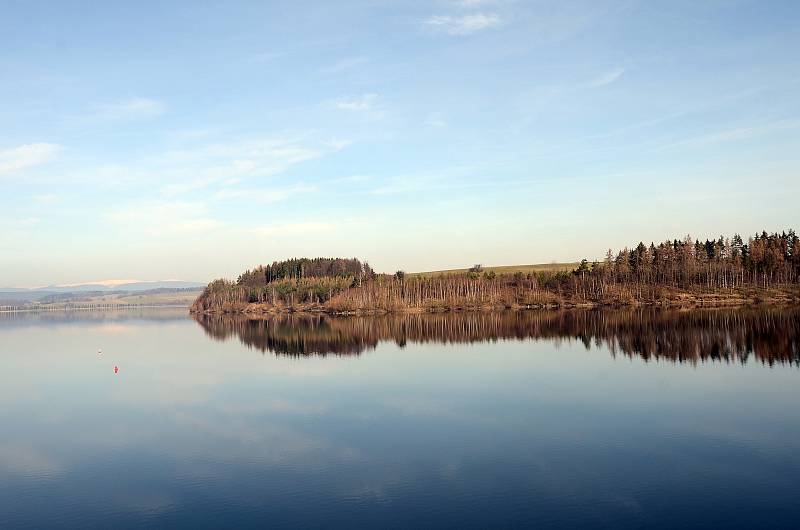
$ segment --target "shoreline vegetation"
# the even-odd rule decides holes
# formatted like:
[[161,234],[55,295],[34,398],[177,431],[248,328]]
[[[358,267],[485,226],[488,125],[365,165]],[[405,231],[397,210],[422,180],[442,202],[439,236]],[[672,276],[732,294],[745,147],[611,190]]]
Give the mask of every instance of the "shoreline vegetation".
[[369,265],[354,258],[297,258],[260,266],[244,273],[235,281],[213,280],[190,306],[191,313],[229,313],[262,314],[297,312],[340,314],[364,314],[573,308],[609,306],[719,307],[762,304],[783,305],[800,303],[800,240],[793,230],[779,234],[762,232],[745,241],[739,236],[701,241],[686,237],[647,246],[643,243],[615,252],[609,249],[604,260],[591,263],[584,259],[572,269],[565,270],[564,265],[532,268],[515,267],[511,273],[476,266],[456,272],[377,274]]

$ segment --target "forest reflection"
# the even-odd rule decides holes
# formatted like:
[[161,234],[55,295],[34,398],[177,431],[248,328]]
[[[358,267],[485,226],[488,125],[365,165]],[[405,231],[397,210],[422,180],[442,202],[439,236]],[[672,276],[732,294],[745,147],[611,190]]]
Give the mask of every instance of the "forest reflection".
[[800,366],[800,309],[779,308],[681,311],[646,308],[647,309],[480,312],[336,317],[324,315],[295,314],[254,318],[240,315],[198,315],[196,319],[211,338],[224,341],[236,336],[243,344],[264,352],[292,356],[357,355],[374,348],[382,341],[392,341],[403,348],[408,342],[455,344],[505,340],[546,340],[554,342],[580,341],[587,349],[605,347],[614,356],[638,357],[642,359],[686,363],[713,361],[745,363],[752,360],[772,366],[777,363]]

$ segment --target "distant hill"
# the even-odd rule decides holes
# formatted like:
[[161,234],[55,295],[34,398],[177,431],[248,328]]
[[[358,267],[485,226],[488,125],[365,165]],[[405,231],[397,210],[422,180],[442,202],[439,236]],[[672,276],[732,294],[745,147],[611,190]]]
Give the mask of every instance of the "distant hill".
[[53,293],[80,292],[96,292],[100,291],[129,292],[150,291],[156,289],[178,289],[201,288],[205,286],[204,283],[174,280],[150,281],[124,280],[107,280],[83,284],[65,285],[54,285],[45,287],[30,289],[33,291],[47,291]]
[[119,298],[137,294],[157,294],[162,298],[167,298],[167,293],[177,293],[200,290],[206,284],[177,280],[149,281],[125,280],[106,280],[91,283],[68,285],[57,285],[35,288],[0,288],[0,305],[18,305],[50,303],[57,300],[62,302],[80,300],[111,295],[115,298]]
[[119,292],[148,291],[156,289],[174,289],[201,288],[205,286],[205,283],[178,280],[164,280],[150,281],[128,280],[101,280],[103,281],[90,282],[79,284],[63,284],[51,285],[43,287],[28,288],[12,287],[0,287],[0,292],[6,293],[17,292],[23,293],[40,292],[60,293],[67,292],[82,292],[115,291]]

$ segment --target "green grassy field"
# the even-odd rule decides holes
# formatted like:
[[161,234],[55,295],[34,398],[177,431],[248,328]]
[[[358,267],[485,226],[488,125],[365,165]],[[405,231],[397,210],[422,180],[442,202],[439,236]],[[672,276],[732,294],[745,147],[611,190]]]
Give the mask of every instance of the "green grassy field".
[[[522,272],[523,274],[541,272],[571,271],[578,267],[579,262],[570,262],[568,263],[554,263],[542,264],[520,265],[498,266],[484,266],[483,271],[492,271],[496,274],[513,274],[517,272]],[[462,274],[468,272],[469,268],[455,269],[435,271],[408,273],[411,276],[430,276],[444,274]]]

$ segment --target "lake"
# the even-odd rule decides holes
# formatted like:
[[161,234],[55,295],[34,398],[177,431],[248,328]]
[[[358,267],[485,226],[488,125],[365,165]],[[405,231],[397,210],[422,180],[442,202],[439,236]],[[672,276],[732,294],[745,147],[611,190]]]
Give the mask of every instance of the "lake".
[[656,310],[474,313],[364,317],[285,316],[280,318],[190,317],[184,309],[0,314],[0,528],[251,527],[389,527],[776,528],[795,528],[800,514],[800,309],[707,310],[686,312]]

